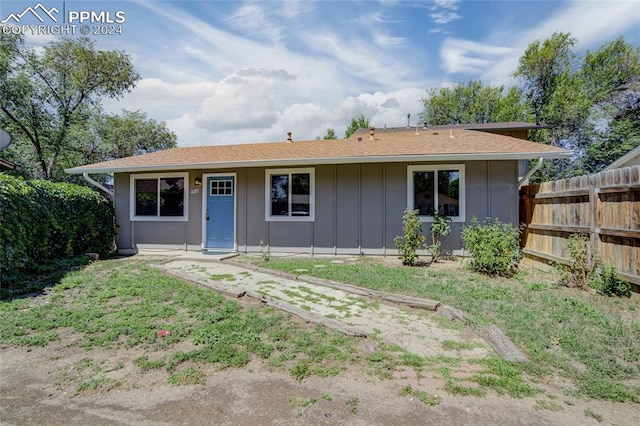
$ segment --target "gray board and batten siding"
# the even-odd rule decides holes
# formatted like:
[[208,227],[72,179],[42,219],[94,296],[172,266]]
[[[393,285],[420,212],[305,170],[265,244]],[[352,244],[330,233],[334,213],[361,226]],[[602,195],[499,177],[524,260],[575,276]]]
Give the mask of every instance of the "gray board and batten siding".
[[[126,252],[141,248],[157,248],[199,250],[203,248],[203,188],[194,187],[194,179],[208,173],[220,174],[227,172],[236,176],[236,223],[235,248],[240,252],[258,252],[265,249],[275,252],[293,252],[319,254],[396,254],[394,236],[402,234],[402,216],[407,204],[407,171],[409,165],[435,166],[440,163],[421,163],[390,162],[380,163],[321,165],[313,166],[315,173],[315,217],[313,221],[267,221],[265,217],[265,167],[177,171],[187,173],[188,221],[130,221],[130,173],[115,173],[115,203],[118,227],[116,241],[119,251]],[[465,223],[469,224],[473,215],[481,220],[487,217],[496,217],[505,222],[518,224],[518,161],[514,160],[449,162],[443,164],[465,164]],[[461,236],[461,222],[452,223],[452,233],[443,239],[443,248],[458,254],[462,247]],[[423,231],[428,236],[429,224],[423,223]]]

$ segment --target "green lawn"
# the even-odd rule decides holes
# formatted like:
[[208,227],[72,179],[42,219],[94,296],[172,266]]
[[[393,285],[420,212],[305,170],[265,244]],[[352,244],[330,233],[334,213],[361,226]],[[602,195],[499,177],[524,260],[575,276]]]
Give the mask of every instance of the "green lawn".
[[[122,386],[136,387],[150,370],[164,372],[168,382],[174,385],[202,384],[206,382],[206,364],[218,369],[247,367],[252,360],[264,360],[261,364],[270,369],[287,371],[295,379],[301,381],[312,375],[323,377],[340,374],[352,368],[380,379],[390,379],[395,372],[411,367],[419,377],[428,372],[436,372],[445,379],[449,393],[465,395],[472,389],[458,385],[463,380],[451,374],[464,367],[463,359],[442,357],[421,357],[371,336],[375,344],[374,352],[358,350],[361,339],[348,337],[320,326],[306,323],[272,308],[227,298],[215,292],[167,275],[146,261],[123,259],[100,261],[86,266],[65,262],[71,270],[57,270],[48,276],[24,277],[25,283],[17,281],[6,291],[0,304],[0,346],[49,346],[73,353],[86,349],[87,356],[58,372],[52,372],[58,389],[72,389],[75,394],[96,390],[105,391]],[[482,366],[475,376],[466,380],[478,383],[473,395],[482,397],[489,389],[516,397],[532,396],[540,392],[523,380],[523,374],[496,357],[472,361]],[[108,372],[134,366],[139,376],[111,379]],[[442,348],[456,349],[457,342],[445,341]],[[106,353],[119,360],[115,364],[103,361]],[[129,348],[137,348],[135,357],[130,355]],[[211,279],[229,280],[227,275]]]
[[[94,263],[81,269],[55,275],[62,277],[58,283],[47,288],[42,295],[32,294],[26,297],[0,301],[0,344],[16,346],[44,346],[55,343],[63,337],[73,340],[71,345],[86,349],[137,347],[143,349],[147,355],[130,360],[143,372],[153,369],[165,369],[169,383],[178,384],[200,383],[205,379],[195,365],[214,362],[219,368],[244,367],[254,358],[266,359],[273,368],[286,369],[298,380],[313,374],[321,376],[336,374],[358,359],[356,348],[358,340],[324,328],[308,325],[272,308],[245,308],[237,301],[228,299],[215,292],[167,275],[163,271],[149,266],[147,262],[128,260],[108,260]],[[77,393],[88,386],[108,385],[101,381],[100,370],[88,358],[84,363],[95,373],[83,383],[78,384]],[[177,350],[178,345],[187,342],[190,350]],[[169,330],[169,336],[159,337],[158,331]]]
[[[499,326],[529,357],[532,362],[512,365],[535,381],[543,381],[554,375],[569,379],[573,386],[565,393],[620,402],[627,401],[640,402],[640,298],[636,293],[630,298],[612,298],[592,293],[555,286],[553,274],[534,272],[521,272],[511,279],[486,277],[467,270],[460,264],[456,267],[445,268],[385,266],[374,258],[362,258],[358,261],[336,264],[325,258],[301,259],[272,258],[269,262],[260,262],[261,266],[291,272],[297,269],[307,269],[307,274],[373,289],[433,299],[465,311],[475,327],[492,324]],[[314,265],[325,265],[321,269]]]
[[[534,396],[541,390],[524,381],[524,376],[541,383],[553,375],[568,378],[574,385],[564,393],[611,400],[639,402],[640,396],[638,377],[640,369],[640,306],[637,295],[629,299],[608,298],[548,285],[548,277],[522,273],[511,279],[492,279],[472,273],[462,268],[416,268],[384,266],[372,258],[363,258],[355,262],[332,264],[329,259],[284,260],[274,259],[261,265],[288,271],[307,269],[308,273],[365,287],[435,299],[463,310],[470,316],[473,326],[496,324],[530,357],[531,363],[510,364],[496,357],[477,361],[483,368],[472,379],[480,388],[460,387],[454,373],[463,361],[457,358],[421,357],[376,339],[376,352],[365,354],[358,350],[360,339],[347,337],[319,326],[307,324],[277,310],[226,298],[215,292],[167,275],[144,260],[126,259],[100,261],[84,266],[74,264],[76,270],[58,271],[51,276],[54,281],[40,293],[34,292],[12,299],[6,295],[22,293],[5,291],[0,306],[0,346],[39,346],[58,345],[70,350],[87,349],[87,357],[74,365],[77,376],[58,375],[58,381],[75,388],[75,393],[93,389],[109,390],[120,385],[107,377],[106,372],[132,364],[141,375],[150,370],[163,371],[169,383],[176,385],[198,384],[206,381],[206,365],[213,364],[217,368],[244,368],[253,360],[260,360],[269,368],[288,371],[297,381],[312,375],[324,377],[356,368],[383,379],[404,368],[413,368],[417,373],[436,372],[446,380],[446,390],[452,394],[482,396],[489,390],[515,397]],[[102,349],[109,350],[136,348],[137,357],[111,365],[91,356]],[[23,283],[32,291],[42,286],[42,278]],[[168,336],[158,337],[158,331],[170,331]],[[456,342],[443,342],[443,346],[455,347]],[[419,396],[419,390],[406,390],[412,394]]]

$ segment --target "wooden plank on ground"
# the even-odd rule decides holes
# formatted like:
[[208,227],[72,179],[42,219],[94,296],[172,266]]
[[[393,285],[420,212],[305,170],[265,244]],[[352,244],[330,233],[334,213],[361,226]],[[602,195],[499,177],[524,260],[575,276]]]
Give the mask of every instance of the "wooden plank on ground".
[[483,328],[480,333],[481,335],[504,360],[514,362],[525,362],[529,360],[524,353],[520,351],[506,335],[495,325],[491,325]]
[[407,296],[387,294],[383,293],[380,297],[384,300],[394,303],[403,305],[419,309],[423,309],[432,311],[436,311],[441,304],[439,302],[430,300]]
[[466,324],[469,320],[465,313],[462,311],[447,305],[441,305],[437,312],[447,318],[451,320],[459,320]]

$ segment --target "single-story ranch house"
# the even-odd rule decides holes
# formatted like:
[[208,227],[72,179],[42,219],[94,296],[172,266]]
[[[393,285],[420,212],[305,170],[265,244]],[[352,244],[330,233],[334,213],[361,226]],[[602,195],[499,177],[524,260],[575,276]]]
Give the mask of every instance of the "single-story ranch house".
[[496,217],[505,222],[518,223],[518,187],[527,177],[518,172],[523,160],[571,157],[571,151],[528,141],[526,132],[537,127],[529,123],[492,123],[479,125],[408,128],[361,129],[347,139],[302,141],[287,140],[282,142],[190,147],[178,148],[72,168],[67,173],[82,174],[91,182],[90,174],[113,173],[114,185],[113,197],[119,228],[116,242],[119,252],[134,252],[139,248],[201,249],[247,252],[304,252],[314,254],[395,254],[394,237],[402,233],[402,214],[407,207],[418,209],[427,231],[433,210],[452,219],[452,233],[443,240],[443,248],[459,253],[461,249],[461,225],[470,223],[471,218]]

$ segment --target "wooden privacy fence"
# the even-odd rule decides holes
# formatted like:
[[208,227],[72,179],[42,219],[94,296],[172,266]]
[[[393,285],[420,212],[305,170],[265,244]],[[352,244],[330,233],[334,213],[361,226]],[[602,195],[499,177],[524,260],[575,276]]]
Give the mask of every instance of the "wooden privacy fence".
[[583,233],[590,236],[590,248],[596,259],[616,267],[619,277],[640,286],[640,165],[595,174],[522,187],[520,193],[520,219],[524,227],[522,245],[525,257],[535,261],[569,263],[566,240],[573,233]]

